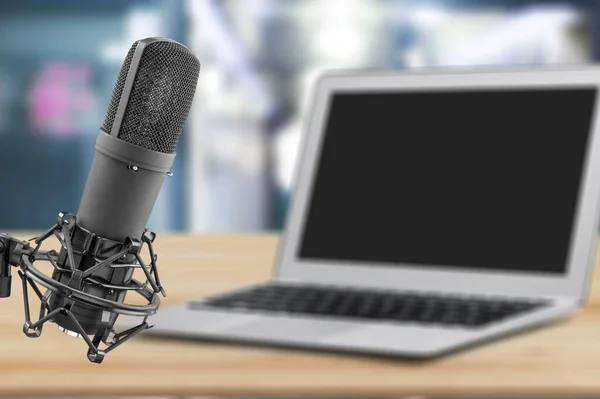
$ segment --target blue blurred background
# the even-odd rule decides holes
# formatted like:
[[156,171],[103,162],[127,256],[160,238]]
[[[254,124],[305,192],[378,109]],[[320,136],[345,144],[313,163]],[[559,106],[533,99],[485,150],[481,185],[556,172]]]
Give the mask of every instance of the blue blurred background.
[[93,143],[104,116],[117,75],[129,46],[137,39],[152,36],[166,36],[188,45],[199,57],[203,65],[196,98],[178,149],[174,174],[164,186],[149,224],[154,229],[176,231],[256,231],[281,229],[291,189],[293,171],[313,82],[324,70],[373,68],[400,69],[461,65],[556,64],[580,64],[600,61],[600,3],[595,1],[457,0],[418,1],[386,0],[53,0],[0,1],[0,230],[45,229],[53,223],[59,210],[76,211],[94,151]]

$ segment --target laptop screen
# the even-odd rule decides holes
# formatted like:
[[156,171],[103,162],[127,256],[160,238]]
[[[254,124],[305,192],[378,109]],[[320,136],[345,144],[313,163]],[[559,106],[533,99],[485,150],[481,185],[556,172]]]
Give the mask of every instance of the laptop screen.
[[412,266],[562,274],[566,268],[596,95],[596,88],[562,88],[392,92],[340,92],[333,94],[325,125],[326,129],[318,159],[299,248],[299,259],[364,264],[385,267]]

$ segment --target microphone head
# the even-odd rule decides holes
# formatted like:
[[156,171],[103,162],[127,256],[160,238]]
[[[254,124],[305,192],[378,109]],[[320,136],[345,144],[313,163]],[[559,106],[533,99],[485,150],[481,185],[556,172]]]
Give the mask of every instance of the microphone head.
[[129,143],[151,150],[164,153],[174,153],[184,124],[187,118],[195,92],[200,69],[200,62],[188,48],[172,40],[161,38],[148,38],[135,42],[129,50],[118,77],[102,129],[103,131]]

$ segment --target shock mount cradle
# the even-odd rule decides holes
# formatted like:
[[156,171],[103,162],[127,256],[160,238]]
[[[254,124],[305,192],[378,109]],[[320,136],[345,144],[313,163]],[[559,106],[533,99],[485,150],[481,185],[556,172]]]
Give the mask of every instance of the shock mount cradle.
[[[166,296],[158,275],[157,258],[153,245],[156,235],[147,228],[140,239],[128,238],[121,243],[97,236],[77,224],[76,216],[70,213],[60,212],[57,217],[57,223],[41,235],[28,241],[22,241],[0,232],[0,299],[11,295],[11,267],[18,267],[18,274],[22,283],[25,319],[23,331],[27,337],[34,338],[41,336],[45,323],[54,321],[55,317],[67,317],[73,330],[60,329],[70,335],[81,336],[88,346],[87,357],[92,363],[101,363],[107,354],[142,331],[151,328],[147,321],[148,317],[156,313],[160,305],[159,295]],[[101,311],[101,320],[94,334],[88,335],[73,312],[79,307]],[[123,284],[116,284],[98,277],[98,272],[123,268],[131,271]],[[144,318],[139,325],[120,332],[115,332],[114,325],[119,314]],[[28,291],[30,287],[40,300],[39,318],[36,322],[31,321]],[[68,276],[66,284],[43,273],[35,267],[35,262],[49,262],[54,269],[54,275]],[[55,237],[61,245],[61,254],[54,250],[42,250],[41,245],[51,237]],[[124,303],[125,295],[131,292],[141,296],[145,303],[140,305]],[[93,264],[84,270],[76,268],[82,257],[93,254]],[[151,264],[146,264],[140,256],[144,245],[148,248]],[[131,276],[139,268],[146,277],[143,283]],[[104,297],[89,293],[93,287],[93,292],[105,292]],[[40,286],[46,290],[43,294]],[[104,342],[104,349],[99,347]]]

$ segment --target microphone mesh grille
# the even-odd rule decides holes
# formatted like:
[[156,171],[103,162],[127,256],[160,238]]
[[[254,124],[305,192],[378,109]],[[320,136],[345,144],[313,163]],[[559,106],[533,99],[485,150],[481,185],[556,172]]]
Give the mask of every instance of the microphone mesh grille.
[[118,109],[119,103],[133,56],[138,43],[137,40],[131,47],[124,61],[115,85],[112,96],[102,128],[105,132],[110,133]]
[[[177,43],[168,41],[156,41],[148,44],[143,51],[123,118],[117,137],[127,142],[148,149],[165,153],[173,153],[188,115],[195,92],[198,77],[200,69],[200,64],[196,57],[185,47]],[[118,95],[120,76],[109,109],[109,115],[116,97],[117,106],[120,99],[122,86]],[[107,113],[107,122],[111,122]]]

